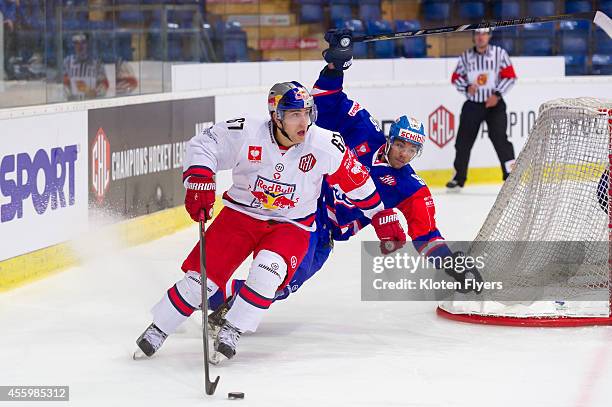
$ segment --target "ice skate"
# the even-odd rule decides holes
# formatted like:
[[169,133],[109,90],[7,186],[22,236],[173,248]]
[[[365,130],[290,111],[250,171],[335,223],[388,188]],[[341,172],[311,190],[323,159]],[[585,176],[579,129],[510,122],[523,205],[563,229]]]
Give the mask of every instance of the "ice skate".
[[144,358],[144,356],[151,357],[160,348],[168,335],[161,331],[153,322],[142,334],[137,340],[136,343],[138,345],[138,349],[134,352],[133,357],[134,360]]
[[241,334],[240,330],[231,325],[229,322],[225,321],[218,334],[217,340],[215,342],[215,350],[211,357],[210,363],[217,365],[227,359],[231,359],[236,353],[236,347]]
[[225,321],[225,317],[230,308],[230,305],[232,300],[232,296],[231,296],[214,311],[208,315],[208,321],[209,335],[213,341],[216,341],[220,330],[223,325]]
[[446,184],[447,192],[458,193],[459,191],[460,193],[463,188],[463,183],[458,182],[457,180],[453,179]]

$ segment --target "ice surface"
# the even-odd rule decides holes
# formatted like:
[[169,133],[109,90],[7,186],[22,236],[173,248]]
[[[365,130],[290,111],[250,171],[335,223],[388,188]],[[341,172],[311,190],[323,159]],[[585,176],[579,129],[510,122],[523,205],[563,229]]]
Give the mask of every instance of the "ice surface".
[[[225,365],[211,370],[222,377],[215,396],[204,396],[200,315],[196,313],[151,360],[132,361],[135,339],[150,322],[149,310],[169,286],[183,276],[178,266],[198,236],[196,226],[157,241],[125,250],[106,248],[104,253],[90,251],[86,264],[0,296],[0,385],[70,385],[70,406],[197,406],[236,403],[247,406],[494,406],[601,406],[612,406],[612,327],[564,328],[519,328],[470,325],[437,318],[434,303],[360,302],[359,241],[338,243],[326,267],[291,298],[272,307],[257,333],[241,337],[237,357]],[[468,240],[475,236],[494,200],[499,187],[468,187],[458,196],[434,190],[439,229],[450,240]],[[244,401],[227,401],[228,391],[246,392]],[[362,239],[375,239],[373,230],[364,230]],[[19,402],[17,406],[42,404]]]

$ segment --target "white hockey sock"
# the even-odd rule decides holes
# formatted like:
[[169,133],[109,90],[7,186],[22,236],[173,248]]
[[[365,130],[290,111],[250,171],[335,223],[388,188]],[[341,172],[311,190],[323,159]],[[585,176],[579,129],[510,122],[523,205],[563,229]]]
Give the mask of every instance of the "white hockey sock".
[[226,315],[226,320],[232,325],[237,328],[242,332],[249,331],[255,332],[262,319],[265,312],[272,302],[276,291],[287,275],[287,266],[282,257],[276,253],[266,250],[261,250],[257,255],[253,261],[249,274],[245,283],[238,293],[231,308]]
[[[158,328],[168,335],[172,334],[196,309],[200,309],[201,305],[201,281],[199,273],[192,271],[188,271],[182,279],[172,286],[156,305],[152,308],[153,321]],[[210,280],[207,279],[208,299],[218,290],[218,286]]]

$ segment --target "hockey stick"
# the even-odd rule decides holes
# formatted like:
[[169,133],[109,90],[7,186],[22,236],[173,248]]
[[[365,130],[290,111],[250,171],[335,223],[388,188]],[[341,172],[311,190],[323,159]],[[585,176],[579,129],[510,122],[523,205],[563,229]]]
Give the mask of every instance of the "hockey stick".
[[600,11],[594,11],[590,12],[585,12],[552,16],[530,17],[515,19],[495,21],[487,21],[479,23],[441,27],[435,28],[399,32],[387,34],[377,34],[352,37],[352,42],[368,42],[406,38],[421,36],[469,31],[485,28],[505,27],[536,23],[541,23],[566,20],[587,20],[591,21],[601,28],[612,38],[612,20],[604,13]]
[[220,379],[220,376],[217,376],[214,382],[211,383],[209,371],[209,358],[208,335],[208,313],[207,290],[207,281],[205,264],[205,229],[204,225],[206,217],[203,211],[199,224],[200,265],[201,271],[201,287],[202,303],[201,307],[202,311],[203,341],[204,364],[205,378],[205,390],[207,395],[213,395]]

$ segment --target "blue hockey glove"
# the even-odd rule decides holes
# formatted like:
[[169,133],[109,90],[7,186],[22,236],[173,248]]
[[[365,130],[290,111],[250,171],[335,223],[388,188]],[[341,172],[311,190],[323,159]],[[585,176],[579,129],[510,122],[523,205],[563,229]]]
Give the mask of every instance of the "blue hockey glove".
[[352,31],[347,29],[330,29],[325,35],[325,39],[329,44],[329,48],[323,51],[323,56],[326,62],[333,64],[335,69],[344,70],[348,69],[352,65],[353,53]]

